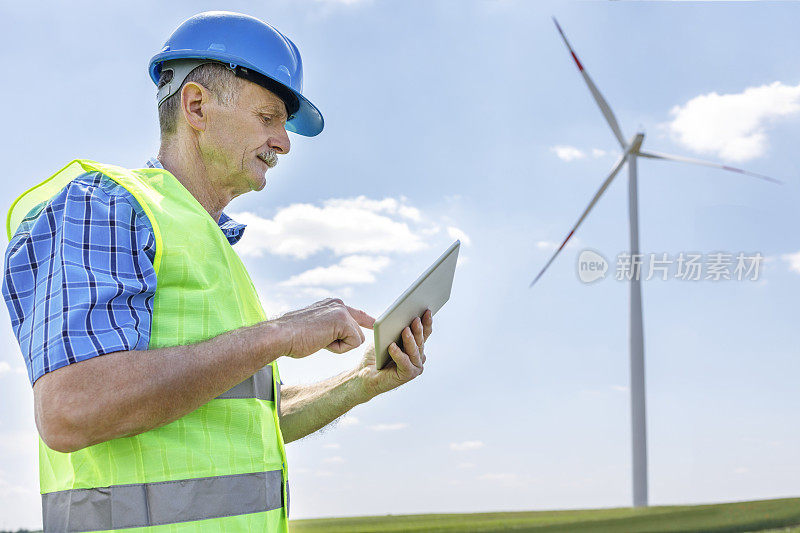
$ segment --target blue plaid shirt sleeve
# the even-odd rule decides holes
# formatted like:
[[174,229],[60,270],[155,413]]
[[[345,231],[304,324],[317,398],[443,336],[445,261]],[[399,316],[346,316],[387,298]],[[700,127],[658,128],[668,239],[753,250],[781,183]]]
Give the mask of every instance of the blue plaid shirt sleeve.
[[11,240],[6,251],[3,293],[32,384],[44,374],[67,365],[116,351],[148,349],[153,299],[156,288],[156,275],[152,264],[155,252],[155,241],[149,221],[128,191],[100,173],[90,173],[75,179],[51,200],[36,207],[28,214]]

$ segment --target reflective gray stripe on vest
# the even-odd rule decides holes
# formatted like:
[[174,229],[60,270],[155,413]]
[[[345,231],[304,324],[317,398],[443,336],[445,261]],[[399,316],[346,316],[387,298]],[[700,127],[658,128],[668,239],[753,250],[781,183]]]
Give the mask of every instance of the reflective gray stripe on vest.
[[101,488],[68,490],[42,494],[44,532],[69,533],[161,525],[275,510],[282,508],[282,470],[131,485],[117,485]]
[[271,401],[274,401],[275,397],[273,386],[272,370],[270,366],[266,366],[247,379],[220,395],[215,399],[247,399],[254,398]]

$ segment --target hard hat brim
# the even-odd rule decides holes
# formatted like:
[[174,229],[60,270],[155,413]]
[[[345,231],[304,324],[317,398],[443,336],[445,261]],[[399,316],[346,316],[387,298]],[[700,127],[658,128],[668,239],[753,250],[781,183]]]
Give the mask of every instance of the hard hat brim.
[[166,61],[174,59],[206,59],[219,62],[228,65],[234,65],[247,68],[266,76],[286,89],[297,97],[299,104],[299,110],[287,121],[286,130],[301,135],[311,137],[318,135],[324,129],[324,119],[318,108],[309,100],[300,93],[283,83],[240,58],[233,57],[223,52],[205,51],[205,53],[188,53],[184,50],[173,50],[155,55],[150,62],[149,71],[152,81],[157,85],[159,80],[162,64]]
[[317,135],[324,129],[324,120],[322,115],[316,106],[301,94],[293,90],[292,91],[297,97],[300,103],[299,109],[289,121],[287,121],[286,130],[305,136],[312,137]]

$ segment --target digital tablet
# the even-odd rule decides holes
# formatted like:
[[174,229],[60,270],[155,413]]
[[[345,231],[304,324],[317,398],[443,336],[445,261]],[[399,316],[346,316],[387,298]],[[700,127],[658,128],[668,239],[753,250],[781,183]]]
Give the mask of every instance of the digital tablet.
[[414,318],[422,316],[428,308],[434,315],[447,302],[450,296],[460,245],[460,241],[457,240],[375,321],[373,328],[376,359],[376,368],[381,370],[391,359],[387,348],[395,341],[402,350],[401,334],[403,330],[410,325]]

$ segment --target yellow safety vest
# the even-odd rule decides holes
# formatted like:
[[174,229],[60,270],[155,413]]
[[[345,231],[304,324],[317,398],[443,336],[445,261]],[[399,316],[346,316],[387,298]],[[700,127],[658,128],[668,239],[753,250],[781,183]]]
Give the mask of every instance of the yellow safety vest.
[[[277,365],[273,362],[244,382],[178,420],[136,436],[115,439],[71,453],[56,452],[40,441],[39,463],[45,532],[103,531],[133,528],[138,532],[184,532],[287,531],[288,497],[286,461],[278,410],[280,385]],[[7,230],[10,238],[26,214],[39,204],[49,200],[72,180],[86,173],[101,172],[128,190],[140,204],[151,223],[156,243],[154,267],[157,276],[149,348],[193,344],[266,319],[259,298],[247,271],[211,216],[172,174],[162,169],[129,169],[77,159],[43,182],[27,191],[14,202],[8,215]]]

